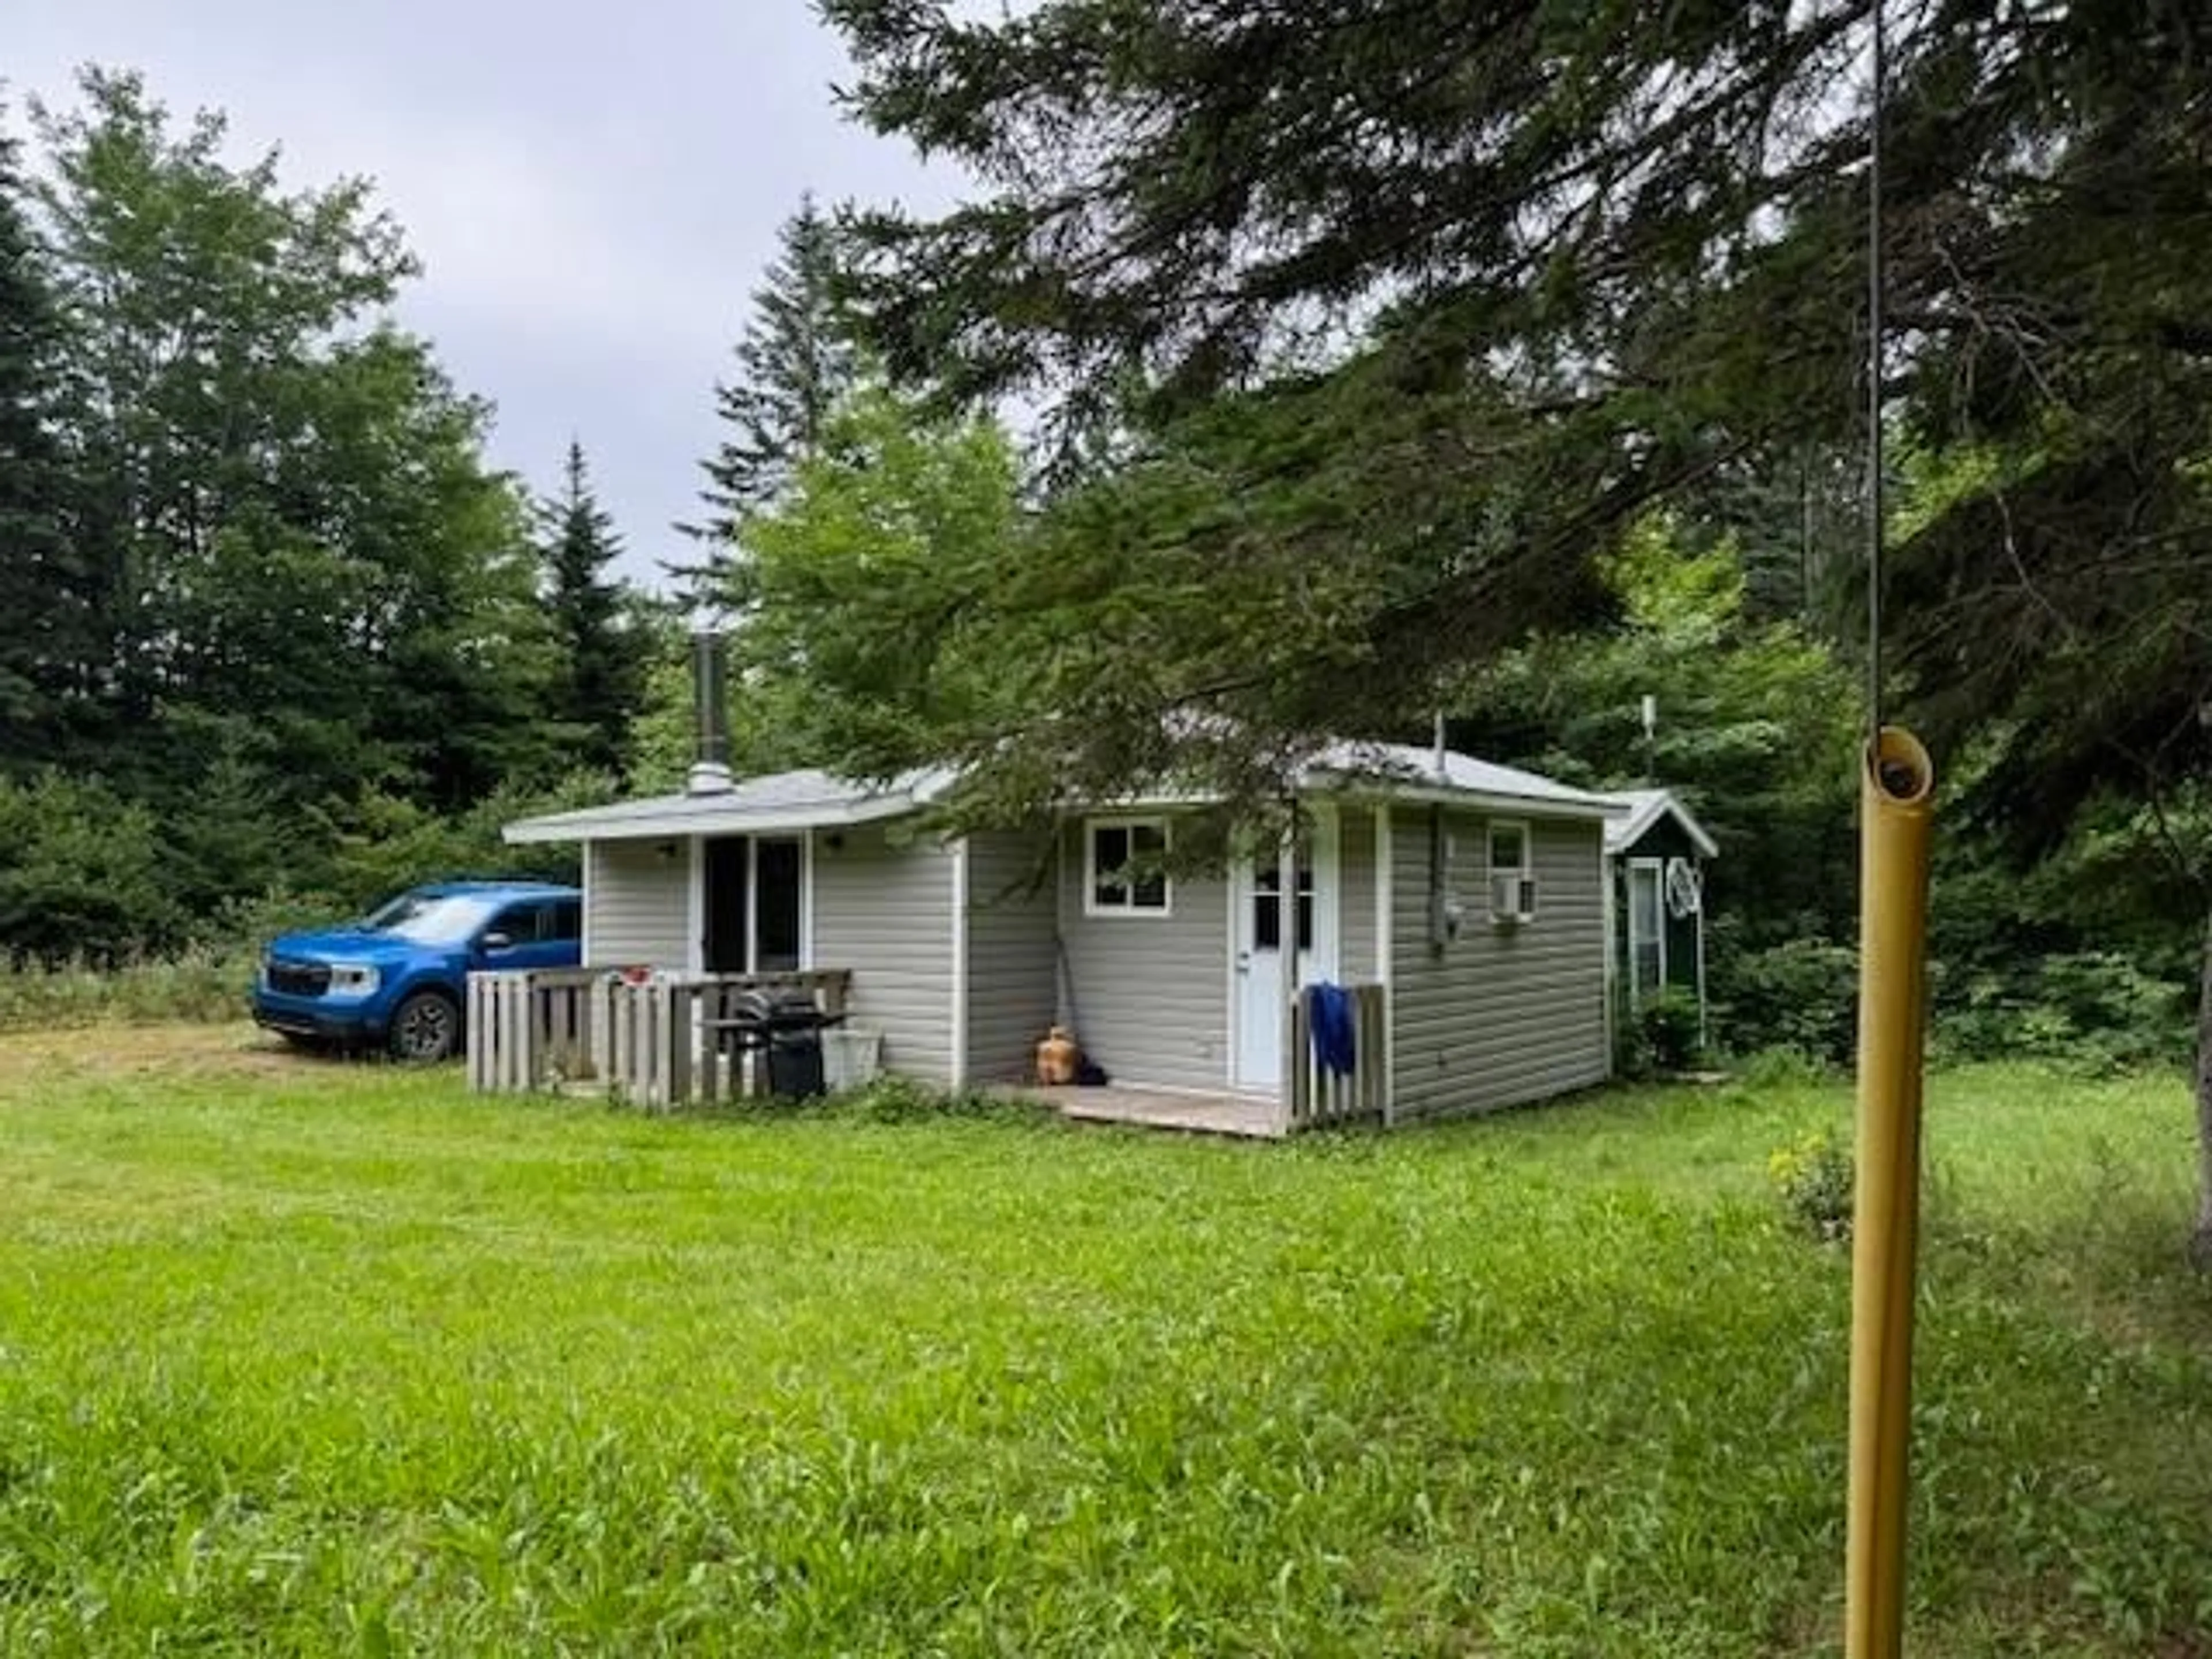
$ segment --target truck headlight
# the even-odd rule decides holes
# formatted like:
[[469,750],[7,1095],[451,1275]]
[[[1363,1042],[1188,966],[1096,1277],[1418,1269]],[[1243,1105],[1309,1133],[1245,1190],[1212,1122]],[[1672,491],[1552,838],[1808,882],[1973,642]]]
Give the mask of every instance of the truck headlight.
[[366,996],[375,993],[380,981],[380,969],[374,965],[356,963],[332,963],[331,967],[330,989],[334,995]]

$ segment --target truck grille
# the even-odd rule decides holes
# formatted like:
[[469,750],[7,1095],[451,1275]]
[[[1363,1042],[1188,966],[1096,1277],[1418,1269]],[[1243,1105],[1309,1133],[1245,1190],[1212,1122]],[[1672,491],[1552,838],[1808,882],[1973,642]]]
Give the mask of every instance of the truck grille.
[[267,981],[271,990],[281,994],[306,996],[320,996],[328,990],[331,976],[330,969],[325,964],[288,961],[271,957],[267,967]]

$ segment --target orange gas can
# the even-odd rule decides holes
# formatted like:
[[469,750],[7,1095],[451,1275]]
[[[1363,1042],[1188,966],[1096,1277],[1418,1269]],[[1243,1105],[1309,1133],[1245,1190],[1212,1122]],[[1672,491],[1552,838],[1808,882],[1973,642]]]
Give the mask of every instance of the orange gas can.
[[1074,1081],[1079,1048],[1065,1028],[1054,1024],[1036,1048],[1036,1066],[1038,1083],[1044,1085],[1065,1085]]

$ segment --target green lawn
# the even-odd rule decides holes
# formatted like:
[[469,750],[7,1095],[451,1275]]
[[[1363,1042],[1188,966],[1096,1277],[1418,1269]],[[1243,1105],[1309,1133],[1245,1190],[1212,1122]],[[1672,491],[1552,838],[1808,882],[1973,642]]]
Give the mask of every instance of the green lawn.
[[[1843,1090],[1805,1085],[1644,1091],[1440,1129],[1261,1147],[999,1117],[876,1120],[850,1110],[742,1120],[653,1121],[587,1104],[472,1099],[456,1078],[292,1060],[234,1030],[0,1040],[0,1652],[1540,1655],[1812,1654],[1832,1651],[1838,1618],[1847,1264],[1781,1223],[1764,1168],[1776,1144],[1847,1119]],[[2212,1618],[2212,1296],[2179,1267],[2191,1170],[2188,1104],[2179,1080],[2088,1085],[2017,1070],[1940,1078],[1931,1091],[1932,1229],[1922,1312],[1911,1649],[1917,1655],[2204,1654]]]

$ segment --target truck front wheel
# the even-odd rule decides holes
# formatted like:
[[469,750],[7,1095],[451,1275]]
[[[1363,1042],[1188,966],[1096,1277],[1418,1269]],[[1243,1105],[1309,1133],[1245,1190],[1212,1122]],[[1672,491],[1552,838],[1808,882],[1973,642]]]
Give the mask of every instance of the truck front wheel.
[[458,1008],[450,998],[437,991],[426,990],[411,993],[400,1002],[392,1017],[387,1034],[387,1048],[393,1060],[406,1064],[434,1064],[452,1058],[459,1052],[459,1018]]

